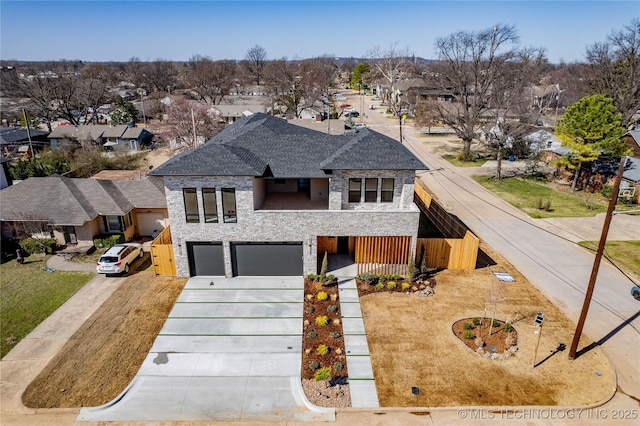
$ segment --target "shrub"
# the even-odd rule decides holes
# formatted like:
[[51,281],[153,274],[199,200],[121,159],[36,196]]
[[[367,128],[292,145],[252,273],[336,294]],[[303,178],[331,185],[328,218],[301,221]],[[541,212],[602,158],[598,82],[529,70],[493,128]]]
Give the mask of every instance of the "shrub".
[[325,280],[321,283],[326,286],[331,285],[337,283],[337,277],[336,277],[332,274],[328,274],[327,276],[326,274]]
[[309,331],[311,332],[307,333],[307,337],[312,339],[317,337],[317,332],[313,331]]
[[358,275],[358,279],[361,281],[371,285],[375,285],[378,281],[379,279],[377,275],[367,272]]
[[333,366],[333,369],[337,371],[341,371],[345,368],[344,367],[343,363],[339,362],[335,362]]
[[322,344],[316,348],[316,353],[319,355],[325,355],[329,353],[329,349],[326,345]]
[[311,363],[310,361],[309,367],[312,371],[316,371],[319,367],[320,369],[320,364],[318,362],[314,361],[312,361]]
[[378,289],[384,289],[384,283],[380,282],[379,282],[375,284],[375,287]]
[[93,240],[95,248],[109,248],[116,244],[119,244],[125,242],[124,235],[122,234],[115,234],[111,235],[97,235]]
[[408,262],[407,268],[407,272],[409,280],[413,280],[416,276],[418,273],[418,271],[415,264],[415,260],[412,254]]
[[313,306],[309,306],[306,308],[306,312],[309,313],[313,313],[314,311],[315,310]]
[[611,185],[603,185],[601,192],[602,195],[606,198],[610,198],[613,192],[613,186]]
[[337,332],[333,332],[330,334],[332,338],[339,338],[341,337],[341,333]]
[[330,305],[327,309],[329,312],[334,313],[338,311],[338,306],[334,305]]
[[474,329],[474,328],[473,324],[469,323],[464,323],[463,326],[464,330],[470,330]]
[[57,245],[57,241],[53,238],[46,238],[38,239],[29,237],[24,239],[19,242],[20,247],[23,252],[28,255],[33,254],[39,254],[44,252],[46,254],[53,254],[54,250]]
[[394,281],[388,281],[387,284],[387,288],[390,289],[395,289],[397,287],[397,283]]
[[312,282],[317,282],[319,278],[318,274],[311,273],[306,276],[307,280],[311,281]]
[[537,208],[538,210],[542,210],[543,208],[543,201],[540,197],[537,201]]
[[315,371],[314,378],[315,381],[328,380],[331,376],[331,367],[325,367]]
[[545,203],[544,207],[545,211],[550,211],[551,209],[551,200],[547,200]]
[[326,316],[319,316],[315,318],[315,323],[320,326],[326,326],[328,323],[328,317]]
[[514,329],[512,325],[508,323],[506,324],[505,325],[503,329],[506,332],[510,332],[514,331]]
[[464,338],[467,339],[475,339],[475,334],[474,332],[470,330],[466,330],[463,335]]
[[325,251],[324,257],[322,262],[320,274],[319,279],[320,283],[325,281],[328,267],[328,253]]
[[410,289],[411,285],[409,283],[405,282],[404,281],[401,285],[402,290],[406,290]]
[[475,317],[472,319],[473,325],[477,326],[481,324],[481,322],[479,318]]
[[317,300],[322,301],[327,300],[328,298],[328,294],[326,292],[320,291],[317,295]]
[[497,320],[494,319],[492,323],[492,327],[496,327],[500,326],[500,322],[501,321]]

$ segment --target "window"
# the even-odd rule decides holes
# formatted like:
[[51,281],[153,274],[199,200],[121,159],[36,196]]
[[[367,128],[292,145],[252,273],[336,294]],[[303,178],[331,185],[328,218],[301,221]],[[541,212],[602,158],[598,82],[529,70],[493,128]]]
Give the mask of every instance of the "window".
[[224,223],[237,223],[237,217],[236,206],[235,189],[233,188],[222,188],[221,191],[222,196],[223,218]]
[[377,202],[377,196],[378,178],[365,178],[365,202]]
[[200,221],[199,216],[198,204],[196,190],[195,188],[184,188],[183,193],[185,209],[186,221],[188,223],[197,223]]
[[349,178],[349,203],[359,203],[361,200],[361,188],[362,178]]
[[216,199],[216,193],[215,188],[203,188],[202,191],[203,200],[204,214],[205,223],[217,223],[218,221]]
[[381,202],[393,202],[394,186],[394,178],[382,178],[381,195]]
[[132,225],[131,213],[124,216],[114,215],[108,215],[103,217],[104,222],[104,226],[107,233],[116,233],[123,232],[127,229]]

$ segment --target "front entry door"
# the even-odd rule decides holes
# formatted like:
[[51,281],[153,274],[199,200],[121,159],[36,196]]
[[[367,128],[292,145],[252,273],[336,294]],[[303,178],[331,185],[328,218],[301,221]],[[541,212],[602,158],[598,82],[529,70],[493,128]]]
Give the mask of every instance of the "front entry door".
[[64,232],[63,232],[66,245],[67,244],[77,244],[77,239],[75,231],[75,228],[72,226],[65,226],[64,228]]

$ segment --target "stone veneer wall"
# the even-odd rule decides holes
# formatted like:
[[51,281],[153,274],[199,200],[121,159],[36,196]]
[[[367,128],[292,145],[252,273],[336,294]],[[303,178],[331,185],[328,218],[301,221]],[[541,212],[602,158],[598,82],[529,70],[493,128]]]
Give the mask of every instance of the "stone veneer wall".
[[[377,171],[377,172],[358,171],[353,173],[338,173],[330,177],[330,210],[282,210],[276,211],[254,210],[253,187],[253,177],[165,177],[165,189],[178,276],[189,276],[186,242],[207,241],[223,241],[224,260],[227,276],[232,276],[230,242],[255,241],[303,241],[304,274],[317,272],[317,236],[411,236],[413,240],[413,251],[415,251],[419,217],[419,211],[412,201],[407,203],[409,192],[413,198],[413,173]],[[344,204],[340,201],[348,195],[348,177],[358,177],[393,177],[395,181],[394,203],[364,203],[358,208],[352,203],[347,203],[351,209],[340,209]],[[182,188],[197,188],[201,223],[186,223],[185,218]],[[200,188],[216,188],[219,223],[205,223],[202,208],[202,196]],[[222,223],[221,188],[235,188],[238,223]],[[332,210],[337,205],[338,209]]]

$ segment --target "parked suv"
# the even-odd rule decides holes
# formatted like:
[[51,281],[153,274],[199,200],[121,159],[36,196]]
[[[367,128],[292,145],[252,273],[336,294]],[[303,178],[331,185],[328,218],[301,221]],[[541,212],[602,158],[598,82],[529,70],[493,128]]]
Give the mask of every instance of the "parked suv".
[[98,273],[111,274],[115,274],[128,273],[131,265],[138,257],[143,257],[143,252],[141,244],[135,243],[124,243],[115,245],[108,249],[100,258],[97,263],[96,268]]

